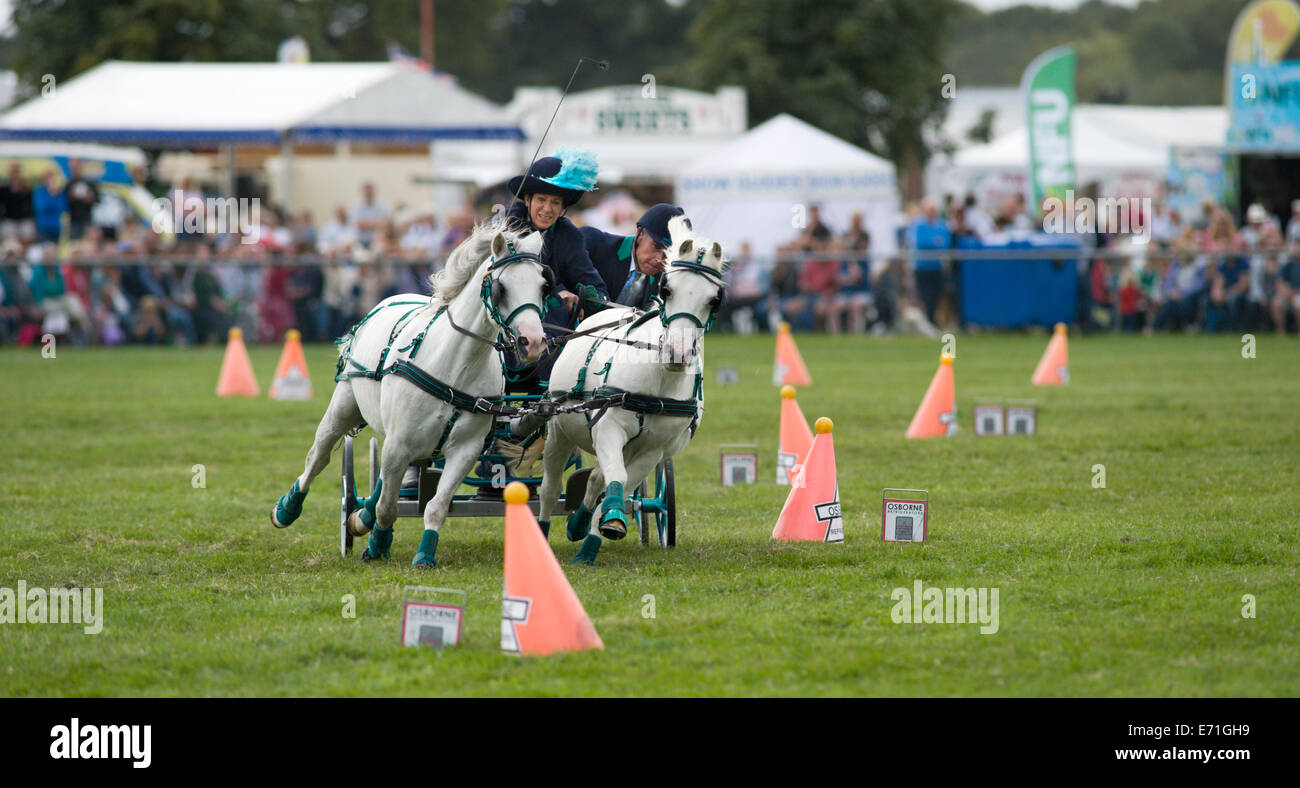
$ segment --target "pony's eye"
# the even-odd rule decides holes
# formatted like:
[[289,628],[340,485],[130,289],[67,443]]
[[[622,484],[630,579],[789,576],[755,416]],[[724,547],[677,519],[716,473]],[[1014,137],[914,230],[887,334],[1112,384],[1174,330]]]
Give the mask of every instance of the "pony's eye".
[[660,296],[665,299],[670,298],[673,292],[665,285],[660,287]]

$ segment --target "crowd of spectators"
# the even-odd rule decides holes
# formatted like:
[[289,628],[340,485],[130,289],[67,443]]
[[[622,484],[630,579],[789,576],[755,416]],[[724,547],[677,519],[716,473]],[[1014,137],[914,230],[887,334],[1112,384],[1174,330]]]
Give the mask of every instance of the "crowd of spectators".
[[[940,252],[973,246],[1001,247],[1043,233],[1042,224],[1029,216],[1022,196],[1009,199],[995,212],[985,211],[970,195],[962,202],[949,195],[941,206],[928,198],[909,207],[895,239],[902,253],[892,256],[871,255],[871,240],[856,213],[842,236],[825,224],[816,205],[809,210],[807,225],[793,241],[777,249],[772,266],[763,266],[745,244],[733,260],[729,309],[738,328],[770,329],[784,320],[797,329],[882,333],[901,330],[936,336],[941,330],[961,328],[960,252],[944,255]],[[1079,259],[1077,324],[1086,331],[1154,332],[1295,331],[1300,320],[1300,202],[1296,200],[1285,222],[1257,203],[1247,208],[1245,225],[1237,227],[1226,208],[1206,200],[1198,217],[1186,222],[1177,212],[1158,205],[1150,217],[1134,217],[1126,233],[1100,231],[1075,237],[1082,249]]]
[[[469,210],[442,218],[382,202],[373,184],[365,183],[355,204],[337,207],[322,225],[308,211],[291,215],[260,202],[255,224],[216,226],[203,189],[191,178],[183,179],[166,197],[200,219],[160,234],[131,214],[121,198],[84,177],[75,161],[67,178],[55,170],[42,174],[34,187],[15,164],[0,187],[0,344],[35,344],[45,334],[87,345],[221,343],[232,326],[258,342],[279,342],[287,329],[298,328],[306,341],[327,341],[342,334],[377,302],[395,293],[428,292],[427,277],[481,219]],[[732,251],[722,325],[739,331],[772,330],[783,320],[800,330],[861,333],[914,332],[932,335],[961,326],[960,260],[940,253],[977,241],[993,247],[1042,230],[1016,197],[994,211],[949,196],[941,204],[928,199],[909,206],[896,234],[900,255],[872,255],[872,238],[858,213],[840,233],[828,225],[814,204],[798,237],[768,254],[757,255],[747,243]],[[1252,204],[1240,229],[1224,207],[1207,202],[1190,222],[1162,206],[1148,221],[1150,240],[1139,248],[1122,235],[1101,232],[1081,240],[1078,322],[1083,329],[1128,332],[1294,330],[1300,310],[1300,204],[1297,200],[1285,222]]]
[[194,344],[223,342],[230,327],[241,327],[248,338],[262,342],[279,342],[287,329],[298,328],[306,341],[327,341],[342,334],[379,300],[400,292],[428,292],[427,278],[438,262],[468,235],[476,218],[468,211],[439,221],[432,215],[382,203],[369,182],[353,206],[338,206],[330,220],[318,227],[309,211],[290,216],[263,203],[245,219],[245,233],[233,217],[220,228],[205,215],[207,194],[189,177],[167,193],[187,218],[197,212],[199,219],[185,222],[172,234],[160,234],[120,207],[109,222],[91,221],[99,199],[93,184],[48,173],[33,191],[15,168],[0,190],[0,344],[31,344],[48,334],[79,344]]

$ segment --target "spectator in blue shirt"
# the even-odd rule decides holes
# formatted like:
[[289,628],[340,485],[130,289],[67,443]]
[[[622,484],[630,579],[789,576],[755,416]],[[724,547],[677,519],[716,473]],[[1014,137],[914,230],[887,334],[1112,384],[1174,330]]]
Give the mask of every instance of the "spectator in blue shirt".
[[1249,259],[1230,252],[1220,260],[1214,273],[1218,276],[1212,278],[1212,285],[1206,319],[1206,331],[1240,328],[1242,318],[1250,286],[1250,264]]
[[68,212],[69,204],[67,193],[57,182],[53,171],[48,171],[43,178],[42,185],[33,192],[33,203],[38,241],[44,243],[58,243],[61,234],[63,215]]
[[1205,270],[1190,259],[1174,259],[1165,274],[1162,282],[1163,300],[1155,319],[1154,330],[1175,330],[1195,324],[1200,298],[1206,286]]
[[[915,251],[950,249],[953,242],[949,228],[938,216],[938,210],[933,200],[926,198],[922,204],[923,215],[915,220],[908,229],[908,245]],[[914,261],[916,289],[925,309],[927,319],[933,323],[942,285],[942,260],[936,255]]]

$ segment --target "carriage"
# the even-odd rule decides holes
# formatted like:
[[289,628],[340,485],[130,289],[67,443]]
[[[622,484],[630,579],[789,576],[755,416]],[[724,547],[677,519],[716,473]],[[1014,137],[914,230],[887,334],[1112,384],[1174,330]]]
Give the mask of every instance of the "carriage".
[[[510,481],[520,481],[529,486],[531,495],[528,503],[535,516],[540,508],[536,491],[542,480],[540,476],[501,475],[510,469],[511,459],[490,450],[481,454],[473,472],[462,483],[462,492],[453,495],[448,517],[503,517],[506,509],[500,493]],[[651,477],[629,495],[632,512],[642,546],[676,547],[677,527],[674,471],[672,458],[659,463]],[[355,468],[355,443],[353,435],[346,435],[343,440],[341,464],[342,485],[340,531],[340,552],[346,558],[352,547],[354,538],[348,527],[348,518],[359,505]],[[418,486],[403,488],[397,503],[397,517],[420,518],[439,481],[443,460],[437,457],[420,467]],[[576,507],[568,503],[582,501],[591,467],[583,467],[580,457],[571,459],[566,466],[567,477],[556,513],[568,516]],[[379,471],[379,440],[371,436],[369,443],[369,491],[375,490]],[[523,407],[540,399],[540,395],[508,394],[503,399],[508,406]],[[491,439],[509,437],[508,419],[500,417],[494,421]]]

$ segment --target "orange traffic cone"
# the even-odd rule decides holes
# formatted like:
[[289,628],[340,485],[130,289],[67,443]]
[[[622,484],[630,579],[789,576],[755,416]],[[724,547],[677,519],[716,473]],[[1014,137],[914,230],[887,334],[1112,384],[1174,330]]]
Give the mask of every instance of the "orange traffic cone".
[[941,354],[939,368],[933,378],[920,406],[916,412],[906,434],[908,439],[948,436],[954,435],[957,430],[953,357],[946,354]]
[[813,442],[813,435],[795,399],[796,392],[792,385],[784,385],[781,391],[782,398],[779,428],[779,441],[777,465],[777,484],[782,485],[789,485],[797,470],[799,465],[803,463]]
[[309,376],[301,343],[301,336],[299,330],[291,329],[286,334],[286,340],[269,393],[269,398],[285,400],[310,400],[313,396],[312,384]]
[[776,352],[773,381],[775,385],[791,384],[808,386],[813,384],[811,378],[796,346],[791,332],[789,323],[784,321],[780,323],[776,343]]
[[1031,379],[1032,384],[1041,386],[1052,385],[1063,385],[1069,383],[1067,337],[1069,332],[1065,323],[1057,323],[1054,328],[1054,334]]
[[771,538],[780,541],[811,541],[843,543],[844,537],[832,436],[833,423],[829,418],[821,417],[815,424],[817,435],[813,442],[806,459],[793,481],[791,491],[779,516]]
[[228,341],[216,391],[219,396],[259,396],[260,392],[242,336],[242,330],[238,328],[230,328],[228,336]]
[[603,648],[603,644],[543,535],[527,502],[529,495],[527,486],[518,481],[508,484],[503,494],[506,502],[505,571],[501,647],[504,652],[526,655],[547,655],[555,652]]

